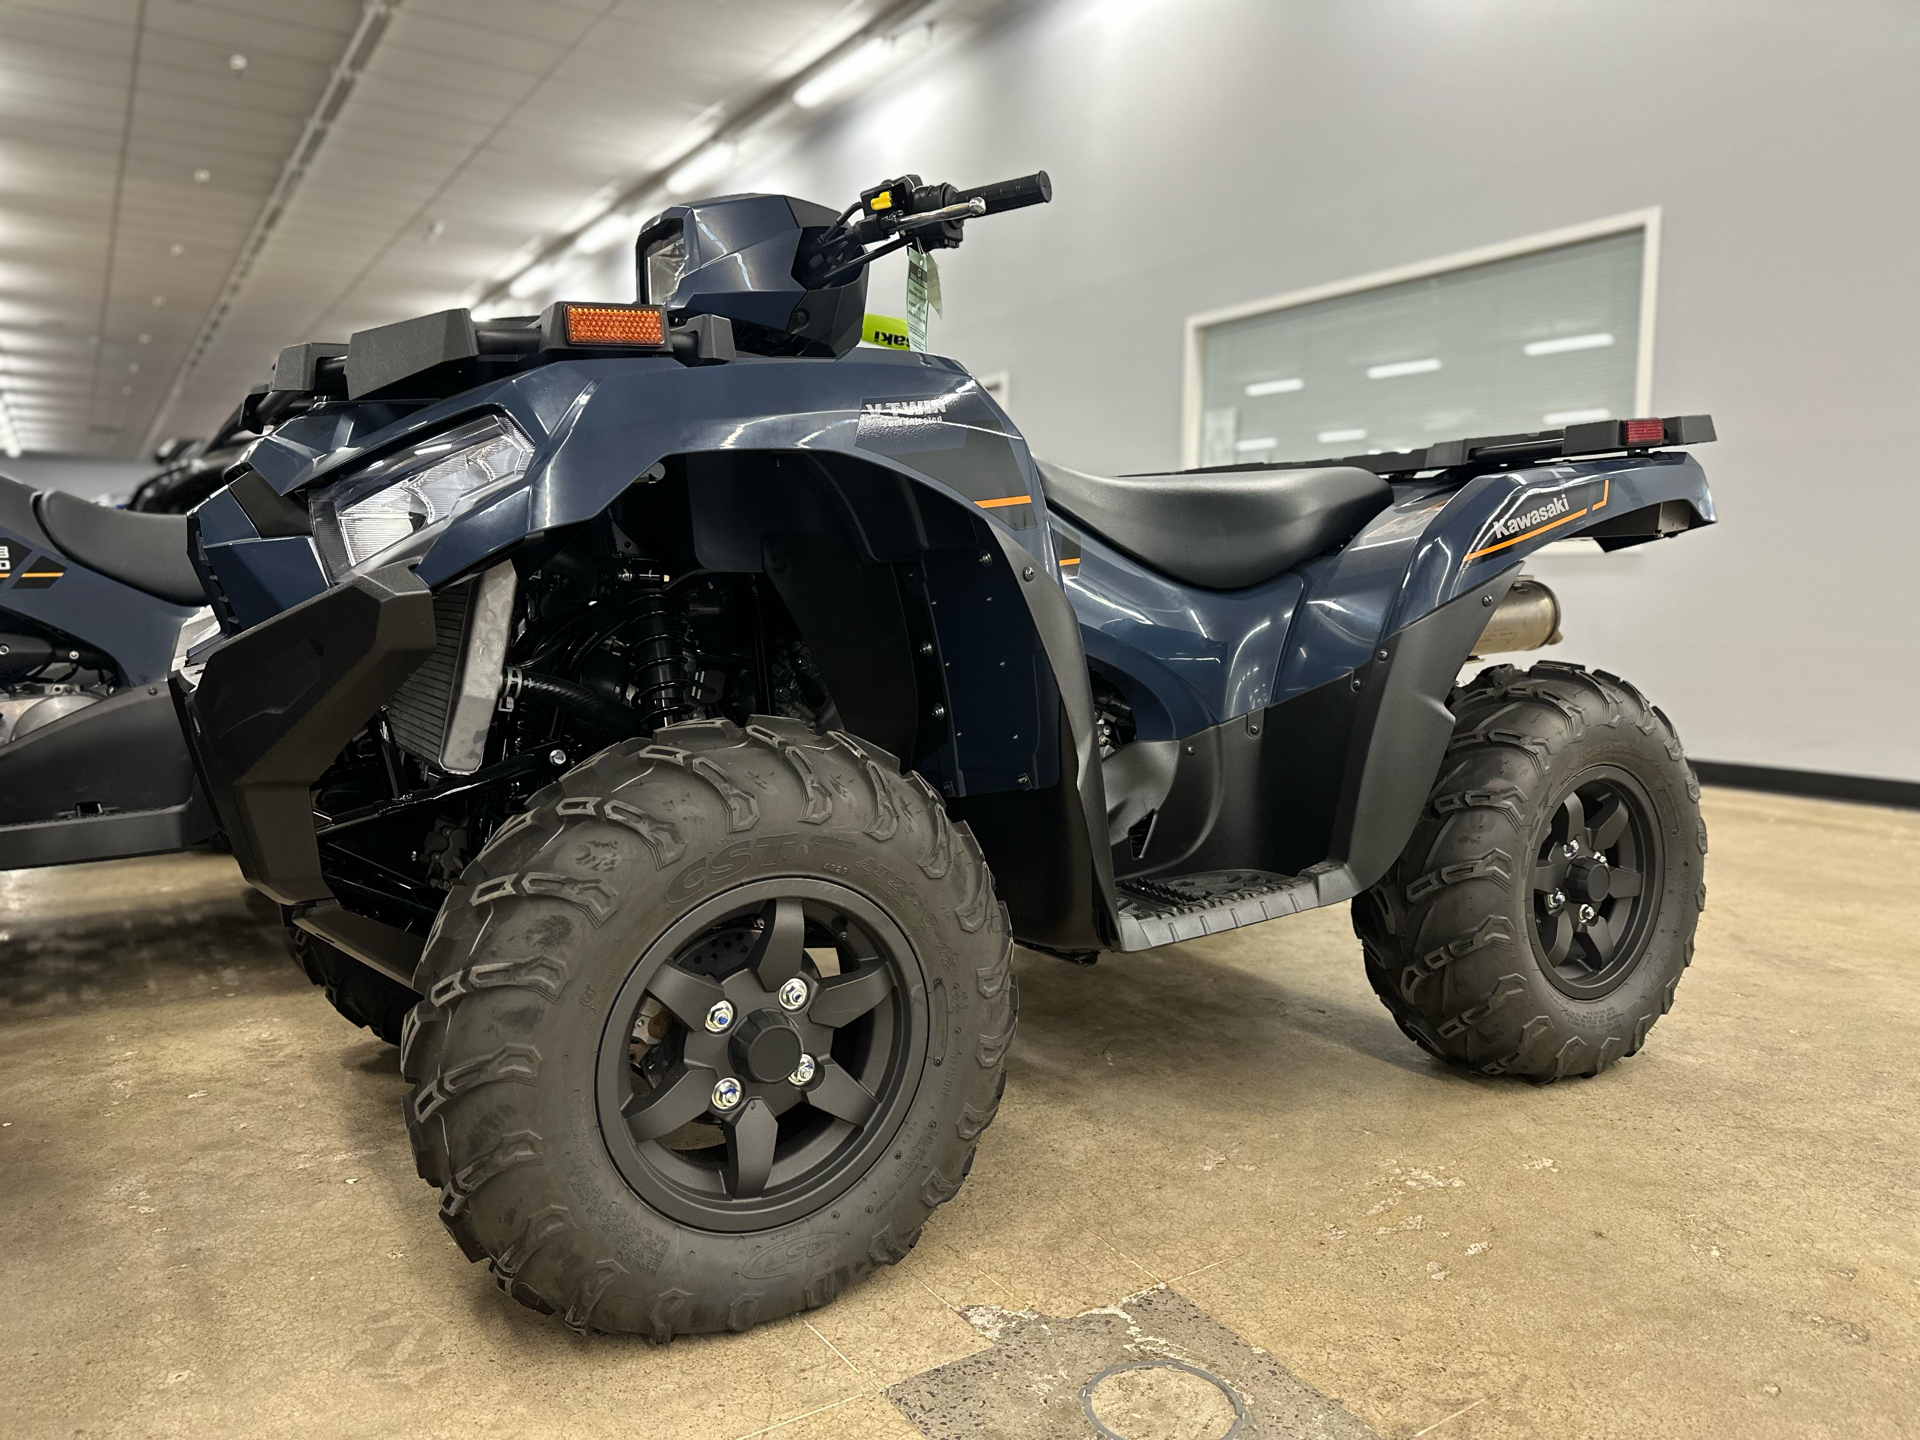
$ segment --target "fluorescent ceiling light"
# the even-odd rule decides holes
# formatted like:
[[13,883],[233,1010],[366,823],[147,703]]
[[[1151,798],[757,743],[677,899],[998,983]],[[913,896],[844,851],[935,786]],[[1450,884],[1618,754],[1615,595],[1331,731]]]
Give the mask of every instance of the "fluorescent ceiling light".
[[1347,429],[1331,429],[1318,432],[1316,439],[1319,444],[1331,444],[1362,441],[1367,437],[1367,430],[1363,428],[1351,428]]
[[1235,445],[1236,452],[1248,452],[1269,450],[1276,447],[1278,442],[1276,437],[1265,437],[1238,441]]
[[1590,334],[1562,337],[1531,342],[1524,345],[1523,350],[1527,356],[1541,356],[1590,349],[1611,347],[1615,342],[1615,337],[1610,333],[1599,332]]
[[1560,426],[1600,421],[1612,418],[1610,409],[1606,407],[1591,408],[1549,412],[1543,416],[1544,423],[1550,426]]
[[1303,379],[1297,378],[1258,382],[1247,385],[1243,393],[1250,397],[1258,397],[1300,391],[1304,385]]
[[665,186],[673,194],[683,194],[705,185],[726,171],[738,155],[737,147],[730,142],[717,142],[699,151],[669,175]]
[[1436,357],[1415,360],[1369,366],[1366,373],[1368,379],[1383,379],[1437,371],[1442,368],[1442,361]]
[[792,96],[793,103],[803,109],[815,108],[836,97],[876,72],[884,65],[892,49],[892,42],[876,36],[862,44],[797,87]]
[[575,238],[570,247],[571,252],[585,256],[597,254],[624,238],[637,236],[639,217],[638,212],[616,211],[602,217],[584,230]]

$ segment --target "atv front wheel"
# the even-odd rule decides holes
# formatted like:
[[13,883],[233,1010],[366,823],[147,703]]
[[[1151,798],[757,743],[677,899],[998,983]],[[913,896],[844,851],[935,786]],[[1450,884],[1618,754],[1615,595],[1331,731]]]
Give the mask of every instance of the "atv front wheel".
[[334,946],[291,923],[283,907],[282,917],[291,956],[312,983],[323,988],[328,1001],[343,1017],[391,1045],[399,1045],[406,1018],[420,997],[416,992],[368,966]]
[[998,1103],[1016,1010],[1008,924],[977,846],[926,785],[871,745],[760,716],[744,730],[724,720],[676,726],[602,752],[541,793],[483,849],[447,900],[419,971],[426,994],[403,1044],[407,1120],[421,1176],[441,1189],[441,1216],[470,1260],[486,1259],[505,1292],[581,1331],[634,1331],[655,1338],[747,1326],[825,1303],[862,1273],[905,1256],[933,1208],[955,1195]]
[[1513,1074],[1544,1082],[1571,1075],[1592,1076],[1641,1048],[1654,1021],[1670,1008],[1704,903],[1705,828],[1699,812],[1699,787],[1670,723],[1630,685],[1606,673],[1548,661],[1524,673],[1510,666],[1490,667],[1452,697],[1456,731],[1421,819],[1395,867],[1351,907],[1372,986],[1404,1032],[1434,1056],[1488,1075]]

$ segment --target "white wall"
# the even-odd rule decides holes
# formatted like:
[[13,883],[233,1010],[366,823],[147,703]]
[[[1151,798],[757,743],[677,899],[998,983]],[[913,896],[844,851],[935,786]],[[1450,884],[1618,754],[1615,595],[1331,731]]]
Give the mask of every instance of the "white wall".
[[[796,145],[755,159],[723,188],[784,190],[841,206],[865,185],[906,170],[967,184],[1049,169],[1055,204],[972,225],[965,249],[941,257],[946,308],[932,344],[982,372],[1009,371],[1014,413],[1040,454],[1086,469],[1142,470],[1178,464],[1183,322],[1189,314],[1648,206],[1665,209],[1653,384],[1656,414],[1712,412],[1724,440],[1702,450],[1724,522],[1714,529],[1611,559],[1542,559],[1534,569],[1563,591],[1569,640],[1552,653],[1626,674],[1667,710],[1697,757],[1919,779],[1915,474],[1920,208],[1912,148],[1920,126],[1920,8],[1905,0],[1746,0],[1739,4],[1670,0],[1016,0],[988,28],[826,117]],[[871,308],[897,313],[898,270],[877,278]]]

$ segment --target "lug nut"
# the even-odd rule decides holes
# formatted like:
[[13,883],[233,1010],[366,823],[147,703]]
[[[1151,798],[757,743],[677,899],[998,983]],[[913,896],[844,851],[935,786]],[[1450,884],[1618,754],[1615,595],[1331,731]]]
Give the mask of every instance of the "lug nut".
[[713,1004],[705,1018],[705,1026],[711,1033],[723,1033],[733,1024],[735,1017],[735,1009],[731,1002],[724,999]]
[[1579,854],[1581,847],[1578,840],[1569,840],[1561,846],[1562,854],[1570,857]]
[[816,1072],[816,1063],[813,1057],[803,1052],[792,1074],[788,1078],[790,1083],[796,1086],[803,1086],[811,1082]]
[[1566,897],[1563,891],[1555,890],[1549,896],[1546,903],[1549,912],[1556,913],[1565,907]]
[[798,1011],[806,1005],[809,997],[809,988],[805,979],[795,976],[782,985],[778,993],[778,999],[783,1008],[789,1011]]
[[1582,904],[1579,908],[1577,913],[1580,921],[1583,925],[1590,925],[1597,917],[1597,912],[1594,906],[1590,904]]
[[743,1092],[740,1082],[736,1079],[729,1077],[721,1080],[716,1084],[712,1093],[712,1104],[717,1110],[727,1111],[736,1107],[741,1101]]
[[564,749],[556,748],[550,751],[549,759],[552,764],[557,767],[563,766],[567,763],[568,757]]

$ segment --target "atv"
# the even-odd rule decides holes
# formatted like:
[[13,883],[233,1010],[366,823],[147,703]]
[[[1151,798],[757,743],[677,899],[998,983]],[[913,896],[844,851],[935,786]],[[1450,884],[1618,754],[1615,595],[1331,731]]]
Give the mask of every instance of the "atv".
[[[1403,1031],[1450,1065],[1539,1081],[1597,1073],[1641,1047],[1687,965],[1703,894],[1698,789],[1669,721],[1624,680],[1569,665],[1462,667],[1557,639],[1558,600],[1520,572],[1538,546],[1576,535],[1617,550],[1713,522],[1703,471],[1682,447],[1714,438],[1706,416],[1608,421],[1336,460],[1105,478],[1035,461],[1011,421],[960,364],[922,352],[861,348],[868,261],[960,244],[967,221],[1051,199],[1045,174],[968,191],[898,176],[842,211],[759,193],[674,205],[638,233],[635,303],[556,303],[537,316],[484,320],[458,309],[285,350],[244,420],[261,437],[185,524],[184,547],[219,633],[182,640],[170,686],[196,774],[186,804],[209,804],[248,881],[280,904],[347,1014],[400,1042],[412,1149],[455,1239],[511,1296],[578,1329],[671,1334],[743,1328],[825,1302],[867,1270],[900,1260],[964,1180],[1001,1097],[1017,1005],[1012,945],[1075,960],[1180,942],[1350,899],[1370,981]],[[107,666],[108,698],[37,732],[78,746],[114,703],[150,704],[148,671]],[[100,512],[130,548],[86,553],[101,572],[167,602],[130,547],[155,518]],[[140,805],[101,791],[91,820],[135,844]],[[0,864],[34,863],[33,824],[0,829]]]
[[177,437],[168,439],[154,451],[152,458],[161,468],[135,488],[124,507],[137,512],[185,515],[224,486],[225,471],[244,458],[245,450],[260,436],[248,428],[257,400],[265,394],[265,386],[256,388],[211,437],[200,439]]

